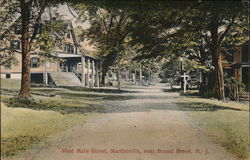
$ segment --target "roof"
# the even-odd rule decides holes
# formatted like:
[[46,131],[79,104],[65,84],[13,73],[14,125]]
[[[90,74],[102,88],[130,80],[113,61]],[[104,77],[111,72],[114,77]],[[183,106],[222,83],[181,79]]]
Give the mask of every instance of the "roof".
[[58,52],[57,54],[56,52],[57,57],[62,58],[71,58],[82,57],[83,56],[98,60],[98,58],[96,58],[96,57],[85,54],[74,54],[62,53]]
[[250,67],[250,62],[236,62],[238,63],[234,63],[230,65],[230,67],[235,68],[246,67]]
[[61,53],[57,53],[57,57],[62,58],[69,58],[76,57],[80,57],[83,55],[79,54],[71,54]]

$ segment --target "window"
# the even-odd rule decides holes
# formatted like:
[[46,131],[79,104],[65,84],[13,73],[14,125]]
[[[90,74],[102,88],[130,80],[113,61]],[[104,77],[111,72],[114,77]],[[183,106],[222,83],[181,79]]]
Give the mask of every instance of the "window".
[[71,37],[70,33],[67,33],[67,38],[69,38],[70,40]]
[[66,53],[74,53],[74,46],[67,44],[69,45],[65,45],[64,50]]
[[20,50],[21,47],[20,42],[21,41],[16,40],[12,40],[11,43],[11,49],[14,50]]
[[67,45],[67,53],[70,53],[71,49],[71,46],[69,45]]
[[21,26],[20,25],[16,25],[14,29],[15,29],[15,33],[16,35],[20,35],[22,32]]
[[65,45],[64,48],[64,52],[67,52],[67,45]]
[[38,68],[39,66],[39,58],[35,57],[34,57],[30,59],[30,67],[33,68]]
[[243,45],[242,48],[242,62],[248,62],[249,60],[249,50],[248,45]]
[[6,74],[6,78],[11,78],[11,75],[10,74]]
[[71,48],[70,53],[74,53],[74,47],[73,46],[69,47]]
[[3,33],[1,36],[0,34],[0,40],[3,40],[5,36]]

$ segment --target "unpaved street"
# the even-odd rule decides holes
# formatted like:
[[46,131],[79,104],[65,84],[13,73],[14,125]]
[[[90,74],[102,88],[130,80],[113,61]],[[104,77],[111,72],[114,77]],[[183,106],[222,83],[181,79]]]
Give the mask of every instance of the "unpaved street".
[[202,130],[191,122],[191,120],[181,108],[182,107],[173,103],[173,99],[176,101],[179,97],[177,93],[171,93],[163,92],[163,86],[152,86],[143,88],[130,88],[129,90],[139,92],[127,93],[125,95],[134,95],[135,99],[111,102],[107,101],[105,105],[106,109],[105,113],[100,113],[89,121],[66,132],[61,136],[51,142],[47,147],[36,149],[27,153],[16,159],[31,160],[234,160],[233,156],[225,151],[222,147],[212,143],[208,137],[206,137]]

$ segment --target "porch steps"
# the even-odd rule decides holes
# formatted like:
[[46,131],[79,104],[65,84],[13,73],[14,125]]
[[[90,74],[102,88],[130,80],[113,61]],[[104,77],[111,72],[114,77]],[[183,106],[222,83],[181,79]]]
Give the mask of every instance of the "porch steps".
[[52,72],[54,73],[50,73],[51,78],[57,87],[58,86],[82,86],[82,83],[81,82],[74,73],[70,72]]
[[249,99],[250,93],[248,92],[240,92],[239,95],[239,101],[248,101],[249,103]]

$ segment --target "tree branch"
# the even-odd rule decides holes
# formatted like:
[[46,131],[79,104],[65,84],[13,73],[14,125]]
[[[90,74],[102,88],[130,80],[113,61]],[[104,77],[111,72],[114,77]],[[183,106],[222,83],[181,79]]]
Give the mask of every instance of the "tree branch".
[[235,17],[233,17],[231,21],[224,32],[220,37],[218,43],[220,45],[224,38],[226,36],[233,25],[234,23]]
[[68,9],[71,14],[74,18],[78,19],[78,17],[74,15],[71,9],[67,3],[67,5]]
[[39,23],[41,19],[41,17],[44,11],[46,3],[46,1],[44,1],[44,3],[41,8],[35,21],[35,23],[34,30],[30,39],[30,44],[31,46],[34,39],[35,39],[38,32],[39,27],[40,29]]

